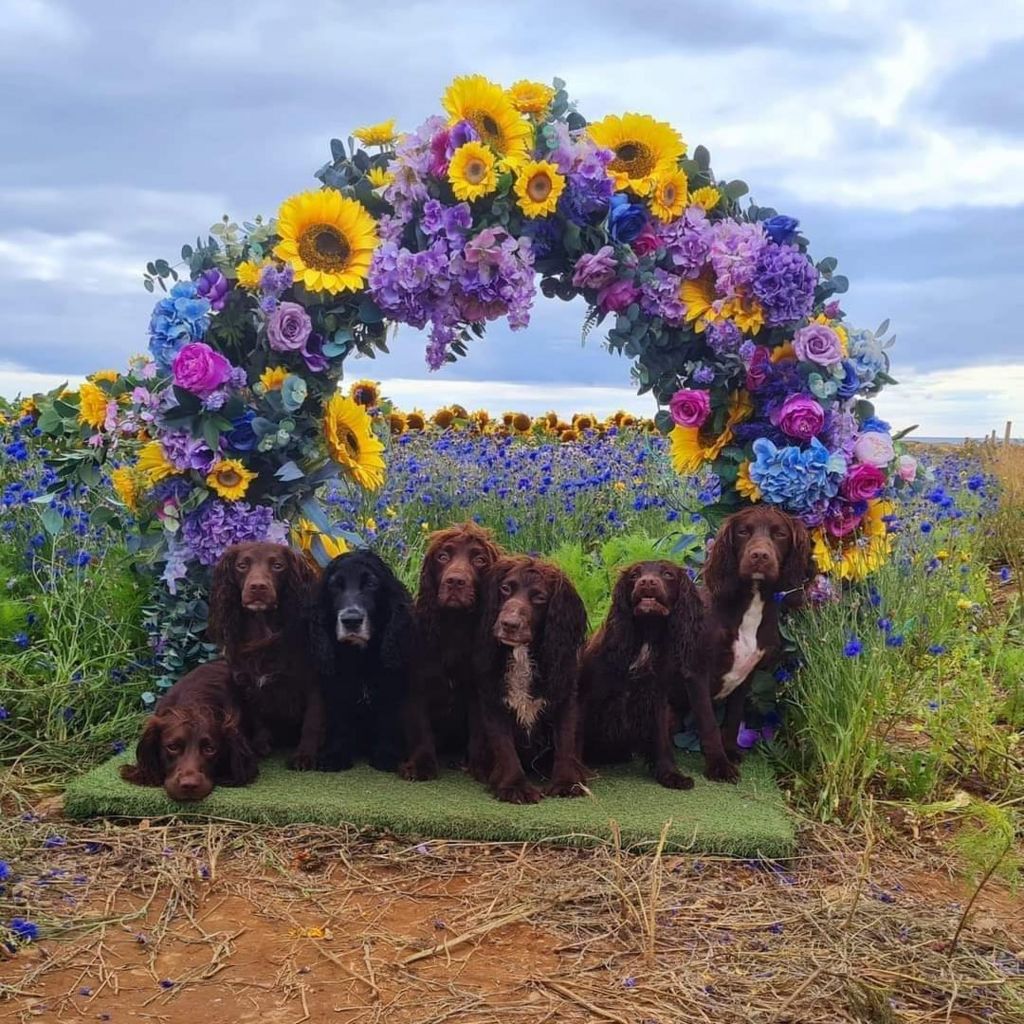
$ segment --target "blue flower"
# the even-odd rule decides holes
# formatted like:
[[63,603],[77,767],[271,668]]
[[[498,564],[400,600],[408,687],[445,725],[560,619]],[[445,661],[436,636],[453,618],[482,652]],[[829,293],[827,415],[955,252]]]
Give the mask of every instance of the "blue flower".
[[862,653],[863,647],[861,641],[852,635],[843,648],[843,655],[848,658],[856,658]]
[[892,635],[887,636],[885,642],[887,647],[896,648],[900,648],[904,646],[904,637],[901,635],[892,634]]
[[197,287],[192,281],[175,283],[167,297],[157,302],[151,316],[149,349],[159,367],[164,370],[169,370],[174,357],[186,343],[203,339],[210,323],[210,303],[206,298],[199,297]]
[[836,495],[847,463],[841,454],[832,454],[817,438],[813,438],[805,450],[793,445],[779,449],[769,438],[759,438],[752,443],[755,458],[750,467],[750,477],[759,487],[766,502],[787,506],[790,511],[799,513],[809,511]]
[[947,647],[941,644],[933,644],[928,647],[928,653],[934,656],[940,656],[947,653]]
[[853,397],[859,390],[861,386],[861,382],[855,366],[848,359],[844,359],[840,365],[844,375],[842,381],[837,382],[837,397],[843,400]]
[[629,244],[640,234],[647,222],[647,215],[645,209],[639,205],[630,203],[625,195],[618,193],[612,197],[608,218],[609,233],[614,241],[621,244]]
[[257,417],[254,410],[248,409],[240,416],[232,420],[233,429],[224,436],[229,448],[239,452],[248,452],[254,450],[259,439],[252,426],[252,422]]
[[926,520],[920,524],[920,531],[924,534],[930,534],[933,529],[932,523]]
[[31,641],[28,635],[24,632],[18,632],[13,636],[13,641],[18,647],[23,649],[28,647]]
[[983,488],[985,483],[985,477],[980,474],[974,474],[968,479],[967,484],[968,489],[973,492],[977,492]]
[[0,882],[5,881],[11,877],[12,871],[8,862],[0,860]]
[[44,848],[49,849],[66,846],[66,839],[63,837],[58,835],[54,835],[48,837],[44,842]]
[[0,705],[0,721],[7,720],[10,716],[10,712],[4,707]]
[[890,424],[876,417],[872,416],[861,423],[860,428],[861,433],[868,433],[872,432],[888,434],[892,431]]
[[1009,567],[1005,566],[999,570],[999,578],[1002,583],[1008,583],[1011,578],[1011,571]]
[[770,239],[781,246],[793,242],[799,223],[798,219],[784,215],[776,215],[763,221],[763,228]]
[[38,938],[39,932],[38,925],[22,917],[13,917],[8,924],[8,929],[20,940],[24,942],[31,942]]

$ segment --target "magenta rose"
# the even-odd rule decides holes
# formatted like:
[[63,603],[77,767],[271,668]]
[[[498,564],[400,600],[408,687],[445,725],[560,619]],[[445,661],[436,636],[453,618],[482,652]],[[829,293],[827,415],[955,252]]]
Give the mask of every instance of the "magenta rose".
[[311,320],[302,306],[293,302],[280,302],[268,319],[267,331],[270,347],[279,352],[295,352],[303,349],[309,337],[312,327]]
[[172,363],[172,373],[174,384],[200,397],[207,397],[229,380],[233,369],[229,360],[206,344],[201,342],[192,342],[184,346],[175,357]]
[[862,520],[864,513],[856,511],[854,506],[843,503],[838,503],[829,508],[824,520],[825,530],[833,537],[843,537],[854,531]]
[[781,406],[771,414],[771,422],[788,436],[804,442],[808,441],[823,429],[825,417],[824,411],[819,403],[808,395],[796,394],[788,397]]
[[577,288],[600,289],[611,283],[615,275],[617,264],[612,246],[606,244],[594,253],[585,253],[579,257],[575,265],[572,281],[573,286]]
[[796,332],[793,339],[794,349],[799,360],[811,362],[827,368],[841,362],[843,356],[839,336],[832,328],[822,324],[810,324]]
[[639,298],[640,292],[631,279],[618,279],[603,287],[597,295],[597,304],[602,312],[611,312],[620,313],[624,311]]
[[631,247],[638,257],[643,257],[656,251],[660,243],[658,236],[652,226],[648,223],[634,240],[630,243]]
[[864,501],[876,498],[885,485],[886,477],[883,471],[876,466],[864,463],[857,463],[852,466],[840,486],[840,493],[843,497],[852,502]]
[[746,387],[747,391],[755,391],[763,385],[767,379],[771,362],[768,349],[763,346],[757,346],[752,356],[747,370]]
[[710,397],[706,391],[690,389],[681,389],[674,394],[670,400],[669,407],[673,421],[678,425],[684,427],[701,427],[710,416]]

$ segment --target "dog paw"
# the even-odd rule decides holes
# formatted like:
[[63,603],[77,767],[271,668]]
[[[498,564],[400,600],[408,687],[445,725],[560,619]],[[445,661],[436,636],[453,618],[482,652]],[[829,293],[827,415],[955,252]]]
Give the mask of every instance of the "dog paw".
[[321,755],[316,761],[315,767],[318,772],[337,772],[349,770],[353,767],[353,761],[351,757],[340,755]]
[[694,781],[692,777],[685,775],[675,769],[658,772],[655,777],[658,784],[666,788],[677,790],[688,790],[692,789],[694,785]]
[[503,787],[497,787],[494,791],[494,795],[499,801],[514,804],[537,804],[544,798],[542,792],[528,782],[524,781]]
[[297,752],[287,761],[287,767],[291,770],[299,772],[304,772],[313,770],[316,763],[315,757],[309,754],[302,752]]
[[727,756],[707,763],[705,770],[705,776],[712,781],[735,784],[739,779],[739,769]]
[[550,782],[546,789],[546,795],[555,797],[566,798],[576,798],[584,795],[584,785],[581,779],[568,778],[563,780],[555,779]]
[[411,759],[401,764],[398,769],[399,776],[408,781],[428,781],[438,778],[438,766],[436,760],[420,759]]

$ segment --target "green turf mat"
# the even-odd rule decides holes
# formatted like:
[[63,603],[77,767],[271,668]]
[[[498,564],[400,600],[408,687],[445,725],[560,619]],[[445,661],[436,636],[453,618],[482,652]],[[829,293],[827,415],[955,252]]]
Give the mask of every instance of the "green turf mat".
[[75,780],[67,790],[64,812],[71,816],[215,818],[279,825],[291,823],[350,824],[405,837],[511,841],[551,839],[563,843],[587,844],[610,835],[610,821],[618,822],[624,846],[656,841],[666,820],[672,821],[667,843],[670,849],[743,856],[785,857],[795,849],[795,829],[767,763],[755,757],[745,761],[739,786],[711,783],[701,777],[699,762],[690,756],[680,756],[680,765],[697,779],[694,790],[679,792],[659,787],[638,764],[605,769],[590,784],[593,796],[574,799],[549,798],[532,807],[501,804],[465,774],[449,770],[433,782],[413,783],[361,766],[340,774],[292,773],[276,758],[262,763],[259,780],[248,788],[219,788],[199,805],[181,805],[168,800],[161,789],[135,786],[121,781],[116,768],[132,758],[124,753]]

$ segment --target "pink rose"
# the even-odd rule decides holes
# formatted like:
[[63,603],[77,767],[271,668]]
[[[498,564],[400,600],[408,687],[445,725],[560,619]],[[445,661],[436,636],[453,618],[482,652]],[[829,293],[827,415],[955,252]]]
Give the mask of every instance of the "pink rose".
[[690,389],[681,389],[674,394],[670,400],[669,407],[673,421],[678,425],[684,427],[701,427],[710,416],[710,397],[706,391]]
[[268,319],[267,326],[268,340],[271,348],[279,352],[295,352],[303,349],[312,329],[311,320],[302,306],[297,303],[284,301],[279,303]]
[[889,435],[884,433],[872,431],[858,435],[854,447],[854,455],[857,461],[878,467],[884,467],[890,464],[896,456],[892,441]]
[[624,311],[639,298],[640,292],[631,279],[618,279],[603,287],[597,295],[597,304],[602,312],[611,312],[620,313]]
[[192,342],[184,346],[175,357],[172,363],[172,372],[174,384],[200,397],[206,397],[227,382],[231,375],[232,366],[228,359],[203,342]]
[[896,467],[896,471],[901,480],[908,483],[912,483],[916,478],[918,464],[917,459],[910,455],[905,454],[898,457]]
[[812,323],[796,332],[793,339],[794,347],[798,359],[814,363],[829,368],[842,360],[842,350],[839,336],[832,328],[822,324]]
[[795,394],[788,397],[782,405],[771,414],[771,422],[778,427],[788,436],[804,442],[808,441],[822,430],[825,418],[824,411],[819,403],[809,396],[801,394]]
[[756,346],[747,369],[746,390],[755,391],[764,384],[767,379],[771,362],[768,349],[763,346]]
[[612,246],[606,244],[594,253],[585,253],[579,257],[575,265],[572,281],[573,287],[580,288],[600,289],[611,283],[615,276],[617,264]]
[[659,238],[652,226],[648,223],[634,240],[630,243],[633,250],[637,256],[642,257],[647,255],[656,251],[659,245]]
[[855,530],[863,518],[864,513],[855,511],[854,506],[841,503],[830,508],[826,514],[824,522],[825,530],[833,537],[843,537]]
[[840,494],[849,501],[854,502],[869,500],[876,497],[886,484],[886,477],[881,469],[871,464],[859,463],[852,466],[840,486]]

